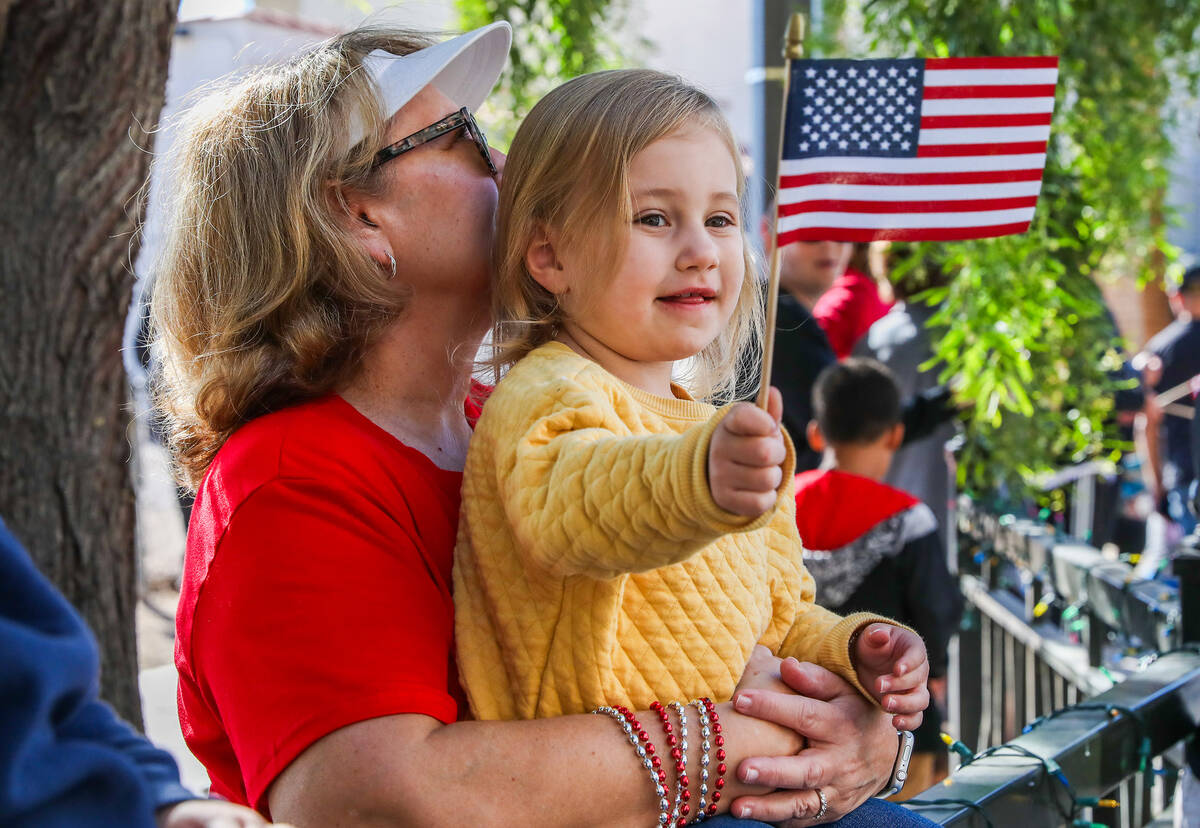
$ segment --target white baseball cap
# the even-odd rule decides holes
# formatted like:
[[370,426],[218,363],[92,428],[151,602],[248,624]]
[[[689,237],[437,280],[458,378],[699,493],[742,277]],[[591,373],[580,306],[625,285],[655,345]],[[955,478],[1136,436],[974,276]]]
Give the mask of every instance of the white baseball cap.
[[[381,110],[385,118],[389,118],[407,103],[424,87],[431,84],[456,102],[473,110],[479,107],[493,88],[506,63],[512,39],[511,26],[502,20],[406,55],[396,55],[383,50],[375,50],[363,58],[362,65],[371,74],[381,93]],[[365,126],[357,117],[350,128],[351,146],[365,138]]]

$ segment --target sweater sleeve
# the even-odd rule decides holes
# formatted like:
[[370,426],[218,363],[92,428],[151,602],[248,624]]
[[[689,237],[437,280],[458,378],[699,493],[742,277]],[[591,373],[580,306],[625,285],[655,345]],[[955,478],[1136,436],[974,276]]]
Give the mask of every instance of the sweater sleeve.
[[[521,550],[537,566],[559,574],[609,578],[620,574],[646,571],[685,560],[722,534],[757,529],[769,520],[770,512],[753,520],[725,511],[712,500],[707,478],[707,457],[712,434],[730,408],[719,409],[707,420],[677,434],[628,434],[608,391],[560,378],[548,399],[531,411],[510,398],[498,413],[488,408],[473,440],[492,444],[498,463],[496,474],[505,513]],[[521,436],[507,445],[501,442],[505,432]]]

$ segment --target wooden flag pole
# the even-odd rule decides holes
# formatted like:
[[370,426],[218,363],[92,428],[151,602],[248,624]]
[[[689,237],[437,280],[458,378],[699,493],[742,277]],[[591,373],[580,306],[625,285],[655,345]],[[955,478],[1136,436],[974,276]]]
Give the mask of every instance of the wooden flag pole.
[[[773,228],[770,239],[770,263],[763,347],[762,370],[756,403],[762,410],[767,408],[774,347],[780,272],[780,262],[778,238],[779,226],[778,198],[781,174],[777,166]],[[785,133],[788,98],[790,88],[791,60],[803,58],[805,19],[802,13],[794,13],[790,18],[784,55],[783,102],[779,130],[779,143],[781,158]]]

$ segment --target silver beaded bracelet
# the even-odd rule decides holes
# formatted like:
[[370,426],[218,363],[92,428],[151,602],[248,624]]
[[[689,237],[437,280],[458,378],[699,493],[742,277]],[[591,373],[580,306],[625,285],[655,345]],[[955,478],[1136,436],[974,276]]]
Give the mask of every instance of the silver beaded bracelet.
[[647,750],[633,724],[623,711],[608,706],[601,706],[591,713],[608,715],[618,722],[637,754],[639,760],[650,774],[659,805],[658,825],[663,826],[674,825],[677,819],[679,801],[677,792],[675,807],[673,809],[667,795],[663,770],[655,767],[652,757],[655,749]]
[[704,821],[707,817],[707,799],[709,792],[709,769],[712,732],[707,708],[701,700],[690,702],[696,708],[699,721],[701,740],[699,804],[696,822]]

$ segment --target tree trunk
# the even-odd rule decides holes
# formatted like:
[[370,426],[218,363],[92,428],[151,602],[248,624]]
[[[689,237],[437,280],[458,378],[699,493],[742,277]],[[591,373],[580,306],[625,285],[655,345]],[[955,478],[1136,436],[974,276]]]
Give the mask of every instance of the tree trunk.
[[135,630],[136,572],[133,495],[127,464],[130,454],[126,380],[120,354],[123,325],[130,299],[136,230],[144,207],[137,195],[147,171],[149,135],[162,107],[177,0],[0,0],[0,261],[0,514],[40,567],[82,612],[99,641],[102,666],[101,694],[121,715],[140,726]]

